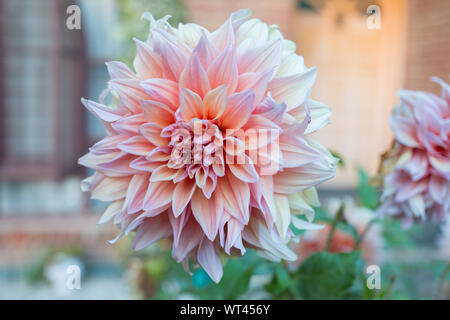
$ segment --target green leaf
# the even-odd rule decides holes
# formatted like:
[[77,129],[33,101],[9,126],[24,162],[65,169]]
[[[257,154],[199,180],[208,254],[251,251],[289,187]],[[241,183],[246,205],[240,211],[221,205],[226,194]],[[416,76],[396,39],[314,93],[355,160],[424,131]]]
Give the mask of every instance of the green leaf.
[[378,207],[378,190],[374,186],[370,184],[368,175],[362,168],[358,168],[358,184],[357,189],[359,200],[362,206],[364,206],[374,210]]
[[348,298],[351,294],[350,290],[358,274],[362,271],[359,270],[360,252],[357,251],[349,253],[331,253],[323,251],[312,255],[302,263],[295,276],[296,282],[294,286],[294,295],[298,294],[305,299],[337,299]]
[[227,263],[224,268],[224,275],[220,283],[223,289],[224,299],[235,299],[246,292],[248,290],[249,282],[254,270],[255,266],[254,264],[247,264],[239,259],[229,259]]

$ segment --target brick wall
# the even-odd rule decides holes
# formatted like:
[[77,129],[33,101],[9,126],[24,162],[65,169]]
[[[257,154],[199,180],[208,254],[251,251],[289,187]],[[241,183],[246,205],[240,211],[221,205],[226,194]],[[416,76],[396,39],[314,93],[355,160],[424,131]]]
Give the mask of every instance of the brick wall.
[[295,0],[209,0],[184,0],[187,9],[188,21],[197,23],[206,27],[210,30],[213,30],[222,24],[231,13],[240,9],[246,9],[248,8],[252,10],[252,17],[256,17],[269,24],[275,24],[279,25],[282,32],[289,34],[289,27],[290,19],[295,7]]
[[410,0],[409,3],[408,44],[406,62],[407,60],[405,88],[410,89],[430,90],[436,93],[440,91],[439,86],[430,82],[430,77],[435,75],[447,80],[450,72],[450,1],[446,0],[434,0],[430,1],[420,0]]

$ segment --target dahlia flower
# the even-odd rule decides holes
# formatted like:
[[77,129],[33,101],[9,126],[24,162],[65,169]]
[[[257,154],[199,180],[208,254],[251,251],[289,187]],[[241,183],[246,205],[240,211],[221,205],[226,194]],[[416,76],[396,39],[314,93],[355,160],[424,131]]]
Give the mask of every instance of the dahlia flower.
[[[82,104],[104,123],[108,135],[91,148],[78,162],[96,172],[83,182],[83,189],[89,191],[93,198],[111,202],[101,219],[101,224],[111,219],[122,229],[115,240],[135,230],[133,248],[139,250],[161,239],[171,240],[173,258],[187,267],[188,257],[198,262],[215,282],[221,281],[222,271],[219,253],[244,254],[247,247],[257,248],[264,257],[274,260],[297,258],[286,244],[294,236],[290,229],[291,223],[301,229],[314,227],[305,194],[314,194],[316,185],[334,176],[336,159],[324,148],[306,136],[327,124],[330,113],[329,107],[308,98],[316,76],[316,68],[305,68],[302,57],[295,53],[295,44],[283,38],[277,26],[269,26],[256,19],[248,20],[250,10],[241,10],[232,14],[226,22],[213,32],[194,24],[180,24],[176,29],[168,24],[168,17],[156,21],[148,12],[142,16],[151,22],[147,41],[135,40],[137,53],[134,62],[135,73],[121,62],[107,62],[110,78],[107,93],[112,93],[112,105],[106,107],[101,96],[101,103],[82,99]],[[296,216],[304,214],[306,220]]]
[[[382,235],[382,230],[380,224],[370,224],[375,215],[371,210],[365,207],[357,206],[352,198],[347,197],[342,200],[334,199],[330,200],[327,206],[327,211],[331,217],[335,216],[340,207],[343,206],[343,217],[347,223],[353,227],[357,232],[359,236],[365,233],[359,247],[367,264],[379,264],[382,259],[382,252],[384,243]],[[295,262],[291,263],[292,266],[297,267],[312,254],[325,249],[331,228],[331,224],[325,222],[323,230],[308,230],[304,233],[300,242],[293,245],[294,250],[297,254],[298,258]],[[355,241],[352,235],[337,228],[333,234],[329,252],[350,252],[354,251]]]
[[438,78],[433,78],[434,81],[440,83],[442,87],[442,93],[440,97],[434,94],[420,91],[400,91],[401,105],[393,110],[390,122],[395,138],[393,148],[387,154],[382,164],[381,173],[384,177],[383,190],[379,212],[403,218],[406,225],[410,224],[415,221],[422,221],[427,219],[440,220],[450,213],[450,86]]

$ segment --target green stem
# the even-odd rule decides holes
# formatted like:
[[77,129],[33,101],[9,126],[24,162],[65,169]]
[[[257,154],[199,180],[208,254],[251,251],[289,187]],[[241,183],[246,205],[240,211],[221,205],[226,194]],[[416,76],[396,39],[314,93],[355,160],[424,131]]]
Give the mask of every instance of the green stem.
[[375,218],[371,219],[364,229],[363,231],[359,236],[353,247],[353,249],[354,251],[358,249],[371,227],[377,220],[378,219]]
[[338,222],[342,219],[344,211],[344,205],[341,205],[338,211],[335,216],[331,226],[330,232],[329,232],[326,244],[325,250],[328,251],[330,250],[331,245],[334,233],[337,226]]

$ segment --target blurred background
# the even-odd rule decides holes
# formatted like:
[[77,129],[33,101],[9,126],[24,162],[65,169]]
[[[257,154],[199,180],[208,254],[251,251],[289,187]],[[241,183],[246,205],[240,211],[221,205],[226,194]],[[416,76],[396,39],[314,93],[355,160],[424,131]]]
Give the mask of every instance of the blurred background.
[[[329,105],[333,111],[331,123],[315,137],[343,158],[345,165],[339,168],[337,177],[320,188],[321,198],[326,200],[364,194],[364,180],[376,173],[380,155],[391,145],[392,135],[388,123],[389,114],[398,101],[395,92],[401,88],[426,90],[438,93],[440,89],[429,81],[431,75],[447,79],[450,68],[450,0],[214,0],[0,0],[0,299],[15,298],[105,298],[116,299],[140,297],[151,297],[161,283],[146,278],[167,277],[169,270],[182,267],[169,265],[157,249],[151,249],[150,256],[157,256],[148,263],[129,251],[129,242],[127,238],[113,246],[104,243],[117,235],[114,226],[96,224],[104,205],[90,200],[80,189],[80,181],[89,173],[77,165],[77,159],[96,141],[104,135],[101,124],[79,103],[82,96],[96,101],[108,79],[105,61],[122,60],[131,65],[135,50],[132,38],[146,39],[149,24],[140,18],[143,12],[148,11],[158,18],[172,14],[171,24],[176,26],[180,22],[194,22],[213,30],[225,21],[229,14],[241,8],[250,8],[254,16],[269,24],[278,24],[285,38],[296,41],[298,53],[304,56],[306,66],[317,66],[318,76],[311,97]],[[406,232],[394,226],[384,232],[387,260],[391,262],[386,268],[405,268],[413,273],[398,282],[398,298],[430,296],[433,274],[443,268],[437,257],[436,240],[439,236],[439,229],[433,225]],[[59,279],[65,275],[58,266],[65,266],[74,261],[83,266],[82,290],[67,291],[58,286]],[[81,30],[66,28],[67,8],[74,3],[81,8]],[[380,28],[368,28],[367,21],[374,12],[366,11],[371,4],[379,7]],[[182,278],[201,287],[206,280],[197,274],[194,278]],[[182,292],[168,283],[164,292]],[[158,297],[177,298],[181,294],[166,294]],[[419,266],[424,263],[428,265],[425,272]],[[401,288],[411,296],[403,296]]]

